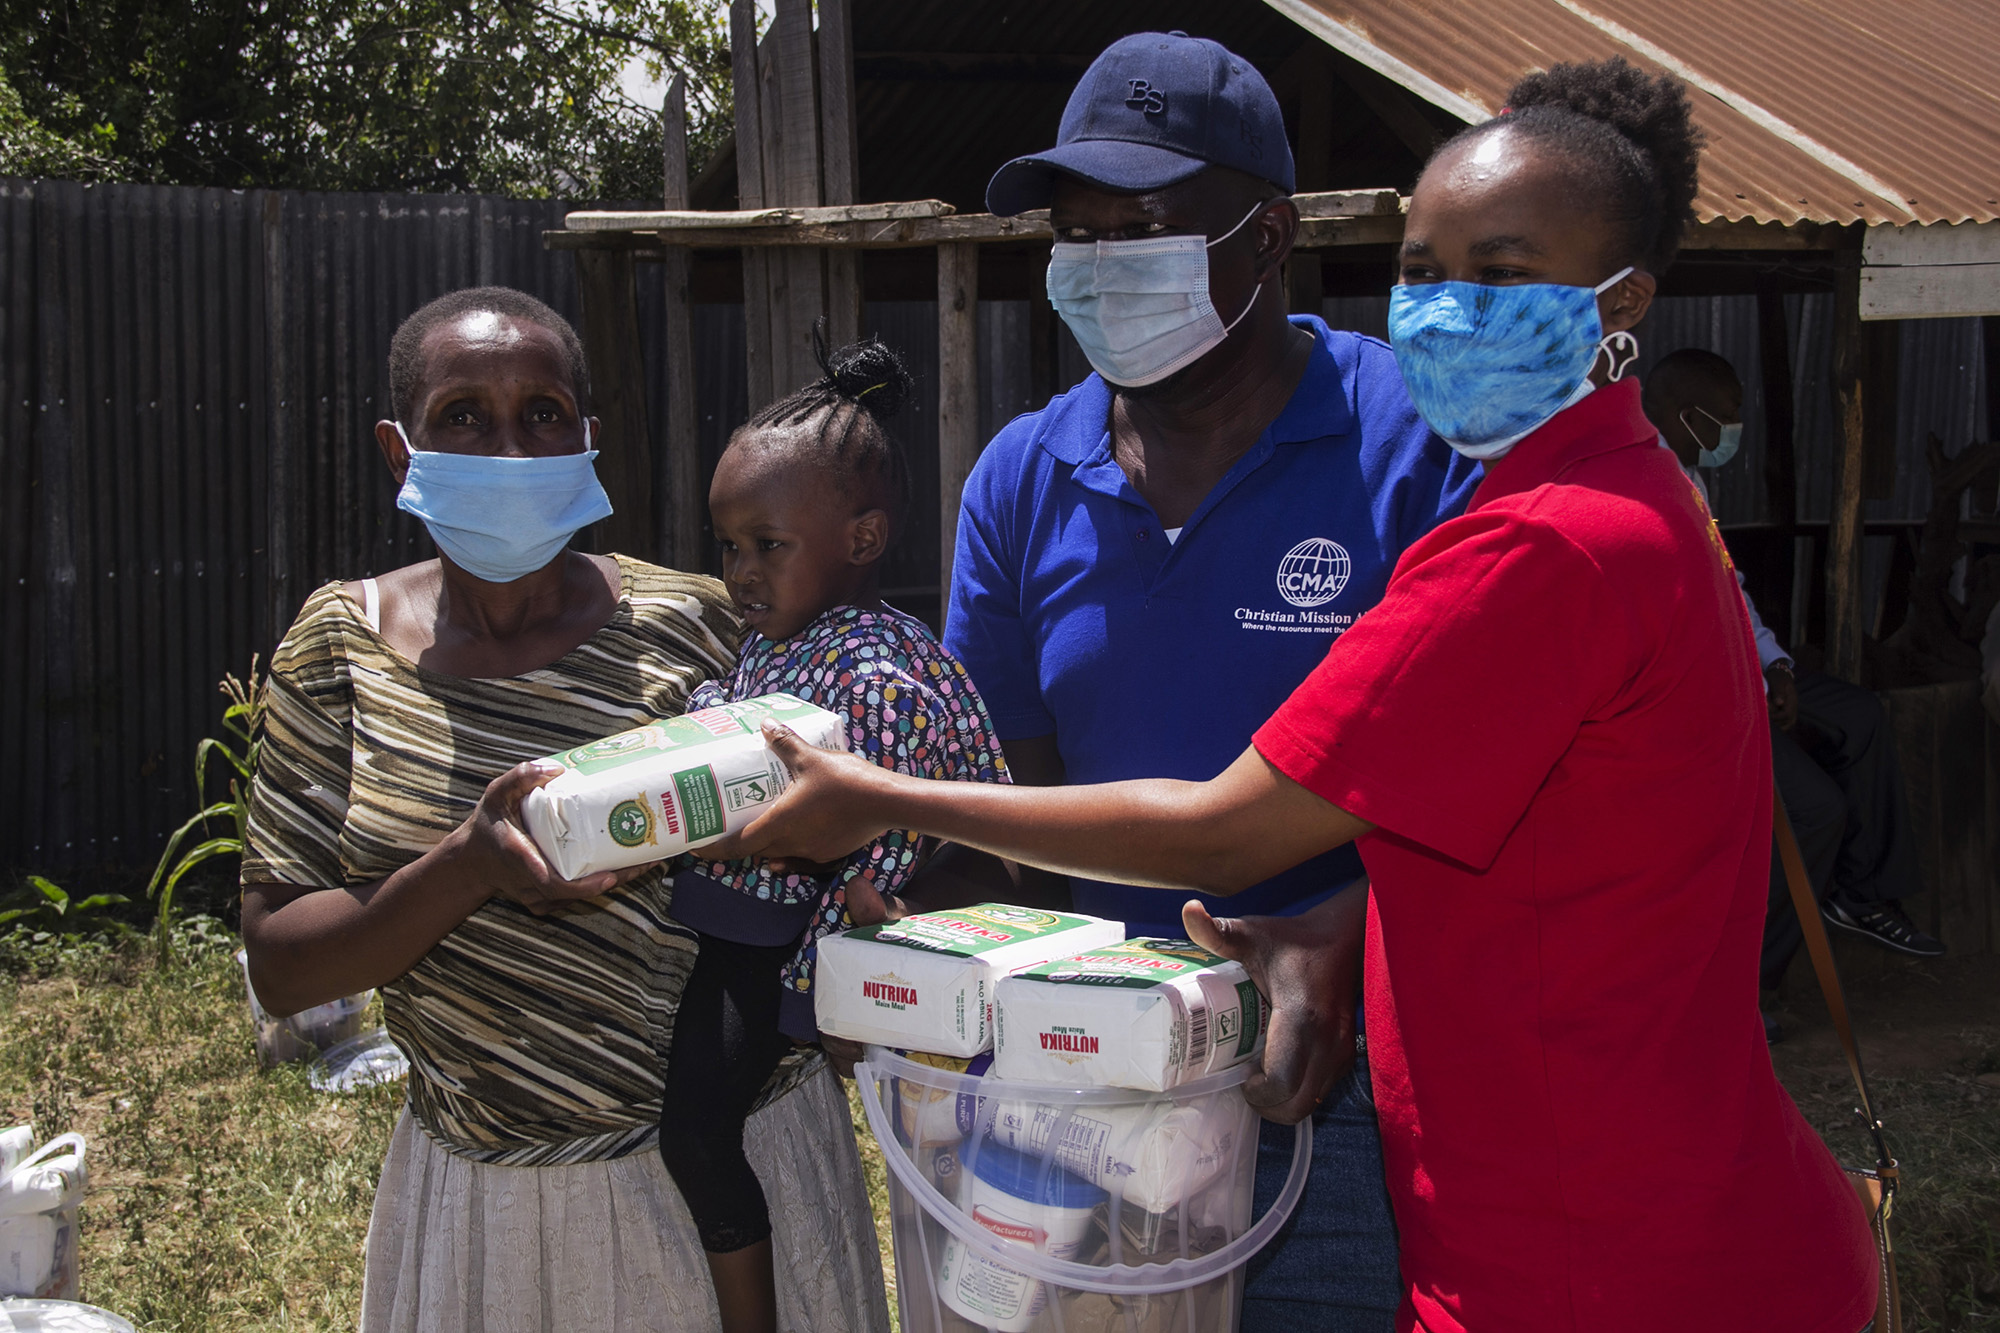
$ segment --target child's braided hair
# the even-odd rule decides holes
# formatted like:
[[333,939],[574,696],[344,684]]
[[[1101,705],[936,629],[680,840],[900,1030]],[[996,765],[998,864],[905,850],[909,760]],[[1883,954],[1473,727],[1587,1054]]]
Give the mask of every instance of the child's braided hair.
[[[875,336],[828,352],[823,317],[813,328],[813,350],[823,376],[756,412],[732,440],[731,446],[757,431],[784,431],[853,494],[872,498],[889,513],[892,533],[899,527],[910,502],[910,475],[904,454],[885,426],[912,398],[916,385],[899,355]],[[809,437],[800,438],[796,428],[817,425]]]

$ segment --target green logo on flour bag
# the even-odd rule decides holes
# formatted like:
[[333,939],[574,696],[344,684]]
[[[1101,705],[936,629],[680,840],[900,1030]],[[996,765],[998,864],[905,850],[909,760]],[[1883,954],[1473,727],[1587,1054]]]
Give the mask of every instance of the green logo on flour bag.
[[618,845],[629,848],[652,844],[656,841],[654,820],[642,795],[641,799],[621,801],[607,815],[607,832]]
[[1121,943],[1095,949],[1026,969],[1017,975],[1035,980],[1141,990],[1228,961],[1188,941],[1138,937]]
[[[1241,1031],[1238,1035],[1237,1056],[1246,1057],[1256,1048],[1262,1025],[1262,997],[1253,983],[1246,980],[1236,983],[1241,1019]],[[1230,1033],[1225,1030],[1217,1041],[1226,1040]]]
[[723,834],[726,827],[721,794],[712,766],[705,765],[675,773],[672,781],[686,822],[688,842],[695,843]]
[[770,801],[783,790],[773,774],[768,772],[731,780],[723,784],[723,800],[728,811],[735,812]]

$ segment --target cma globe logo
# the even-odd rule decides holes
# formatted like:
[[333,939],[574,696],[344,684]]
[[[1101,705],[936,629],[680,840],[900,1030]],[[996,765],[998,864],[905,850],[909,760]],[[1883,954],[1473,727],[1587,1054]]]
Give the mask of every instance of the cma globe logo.
[[1351,564],[1348,552],[1336,542],[1325,538],[1313,538],[1300,542],[1280,560],[1276,581],[1278,589],[1287,602],[1302,609],[1320,606],[1336,598],[1349,580]]

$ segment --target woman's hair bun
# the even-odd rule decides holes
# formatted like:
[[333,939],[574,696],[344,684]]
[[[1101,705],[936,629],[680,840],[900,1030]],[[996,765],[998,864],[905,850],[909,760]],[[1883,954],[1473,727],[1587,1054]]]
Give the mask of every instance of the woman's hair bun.
[[913,395],[916,384],[899,355],[875,336],[828,351],[821,324],[814,329],[815,354],[828,384],[840,398],[868,410],[877,420],[887,420],[899,413]]
[[[1562,63],[1525,76],[1510,89],[1501,124],[1518,115],[1525,126],[1552,113],[1566,112],[1612,129],[1641,154],[1652,198],[1641,204],[1628,185],[1614,193],[1627,195],[1620,212],[1646,214],[1640,230],[1649,234],[1643,246],[1656,273],[1671,261],[1693,216],[1693,204],[1699,188],[1699,160],[1706,136],[1694,122],[1686,85],[1668,73],[1652,74],[1617,56],[1601,61]],[[1584,150],[1587,145],[1574,141],[1565,146]]]

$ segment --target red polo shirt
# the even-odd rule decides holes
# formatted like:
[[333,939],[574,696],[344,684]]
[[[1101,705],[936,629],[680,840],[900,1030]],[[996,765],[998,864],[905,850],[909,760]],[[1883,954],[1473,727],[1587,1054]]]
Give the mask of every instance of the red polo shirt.
[[1372,883],[1365,964],[1369,1051],[1406,1288],[1401,1327],[1431,1330],[1739,1330],[1857,1333],[1874,1311],[1876,1262],[1864,1214],[1832,1158],[1774,1078],[1755,1001],[1771,842],[1771,759],[1750,626],[1708,514],[1639,408],[1639,384],[1629,379],[1589,395],[1494,463],[1464,516],[1441,525],[1404,553],[1380,605],[1360,620],[1254,739],[1262,755],[1309,790],[1379,826],[1361,845]]

